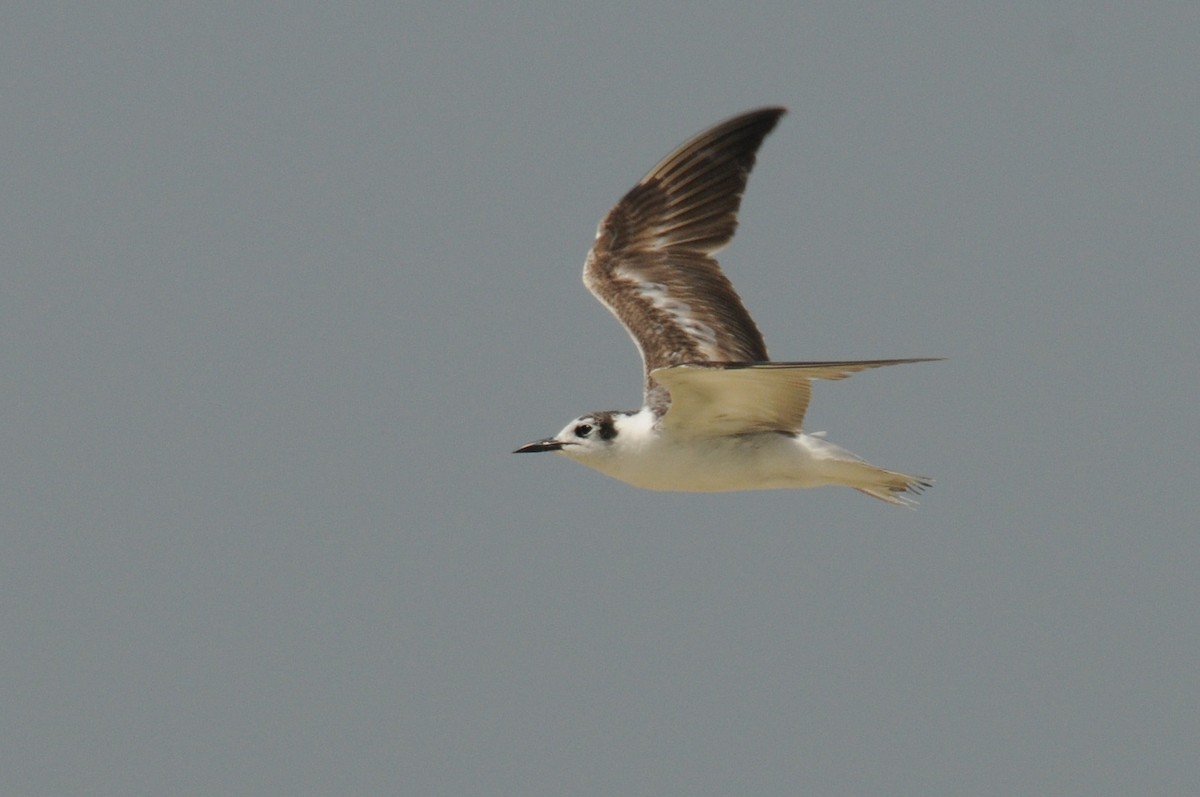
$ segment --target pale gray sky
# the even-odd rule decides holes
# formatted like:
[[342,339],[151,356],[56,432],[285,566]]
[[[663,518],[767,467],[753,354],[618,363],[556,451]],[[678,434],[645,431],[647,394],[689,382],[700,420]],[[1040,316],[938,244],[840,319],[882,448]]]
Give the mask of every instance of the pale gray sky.
[[[729,4],[238,4],[18,4],[0,24],[3,477],[0,481],[0,794],[576,795],[1174,795],[1200,792],[1200,469],[1194,404],[1200,391],[1200,7],[1193,4],[809,4],[778,0]],[[599,216],[659,158],[703,127],[762,103],[792,110],[763,146],[725,267],[781,360],[946,356],[948,363],[888,369],[816,388],[809,423],[874,462],[938,478],[915,513],[837,489],[710,496],[643,493],[559,458],[508,453],[586,410],[637,406],[640,366],[625,333],[584,290],[578,277]]]

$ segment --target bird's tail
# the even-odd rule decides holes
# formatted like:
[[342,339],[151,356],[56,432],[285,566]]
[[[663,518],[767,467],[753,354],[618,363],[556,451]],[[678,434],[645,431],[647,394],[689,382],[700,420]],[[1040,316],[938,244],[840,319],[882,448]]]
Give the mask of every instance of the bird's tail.
[[830,483],[851,487],[865,494],[895,505],[913,507],[917,503],[914,497],[933,485],[933,479],[888,470],[872,465],[851,452],[823,439],[823,435],[806,435],[808,445],[822,461],[821,469]]
[[914,507],[917,502],[912,496],[918,495],[933,485],[933,480],[925,477],[913,476],[880,468],[861,462],[861,469],[867,472],[870,478],[869,483],[849,485],[863,493],[895,505]]

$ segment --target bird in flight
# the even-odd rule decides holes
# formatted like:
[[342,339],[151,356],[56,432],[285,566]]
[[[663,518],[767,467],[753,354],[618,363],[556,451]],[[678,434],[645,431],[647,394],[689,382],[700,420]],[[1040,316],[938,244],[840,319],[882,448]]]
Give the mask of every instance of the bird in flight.
[[927,358],[815,362],[771,362],[762,335],[713,256],[733,239],[743,193],[761,143],[786,111],[772,106],[743,113],[693,137],[660,162],[614,206],[600,224],[582,276],[586,287],[624,326],[641,352],[644,369],[643,407],[636,411],[598,411],[579,416],[555,436],[525,444],[513,453],[556,452],[630,485],[651,490],[709,492],[844,485],[893,504],[908,505],[932,480],[880,468],[817,435],[802,431],[813,379],[838,380],[869,368],[939,359]]

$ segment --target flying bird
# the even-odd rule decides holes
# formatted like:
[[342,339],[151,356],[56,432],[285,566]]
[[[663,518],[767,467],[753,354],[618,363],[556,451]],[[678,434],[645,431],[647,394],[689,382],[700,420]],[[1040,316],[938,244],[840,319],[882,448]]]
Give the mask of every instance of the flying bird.
[[743,113],[693,137],[660,162],[614,206],[600,224],[582,276],[588,289],[624,326],[641,353],[644,369],[643,407],[637,411],[594,411],[574,419],[557,435],[520,446],[514,453],[553,451],[631,485],[649,490],[708,492],[844,485],[896,505],[912,505],[912,497],[933,484],[930,479],[879,468],[818,435],[802,431],[813,379],[838,380],[870,368],[940,359],[926,358],[815,362],[771,362],[762,335],[713,256],[731,241],[737,225],[737,212],[759,147],[786,110],[770,107]]

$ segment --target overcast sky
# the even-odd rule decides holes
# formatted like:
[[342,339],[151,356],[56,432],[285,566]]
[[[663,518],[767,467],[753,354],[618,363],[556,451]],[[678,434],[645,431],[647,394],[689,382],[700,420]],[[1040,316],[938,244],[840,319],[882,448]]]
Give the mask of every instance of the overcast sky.
[[[22,3],[0,14],[0,391],[3,473],[0,483],[0,793],[13,795],[262,794],[313,795],[1176,795],[1200,793],[1200,465],[1196,413],[1200,384],[1200,5],[1189,3],[822,4],[718,3]],[[764,103],[791,109],[763,146],[724,265],[779,360],[947,356],[816,386],[808,424],[877,464],[938,479],[913,512],[842,489],[701,495],[644,493],[558,457],[509,453],[591,409],[637,408],[642,374],[628,337],[579,282],[597,220],[659,158],[709,124]]]

